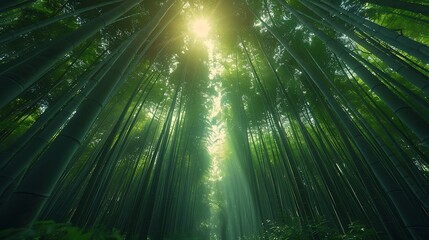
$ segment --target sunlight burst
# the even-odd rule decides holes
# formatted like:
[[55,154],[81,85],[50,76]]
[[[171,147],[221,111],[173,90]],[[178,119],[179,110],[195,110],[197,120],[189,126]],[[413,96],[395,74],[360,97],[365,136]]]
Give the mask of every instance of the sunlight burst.
[[208,21],[206,19],[202,18],[197,18],[192,21],[190,25],[191,31],[195,37],[202,39],[206,39],[208,37],[210,30],[210,25]]

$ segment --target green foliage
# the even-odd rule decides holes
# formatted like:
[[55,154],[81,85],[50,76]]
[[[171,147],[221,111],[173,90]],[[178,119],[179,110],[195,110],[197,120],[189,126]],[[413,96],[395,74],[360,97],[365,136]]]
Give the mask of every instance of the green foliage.
[[[16,193],[32,193],[31,199],[41,195],[39,188],[54,189],[39,216],[43,219],[55,219],[60,222],[70,221],[87,229],[50,221],[37,223],[28,229],[11,229],[0,232],[0,239],[124,239],[119,233],[92,226],[99,224],[113,227],[135,239],[235,239],[242,235],[247,239],[360,239],[375,238],[375,232],[388,235],[393,239],[404,239],[410,234],[422,235],[426,232],[412,227],[416,221],[429,228],[427,217],[429,206],[426,189],[429,184],[428,151],[394,113],[410,108],[426,122],[412,127],[428,130],[429,102],[415,76],[420,76],[424,82],[429,74],[426,63],[414,56],[411,47],[396,41],[408,37],[416,41],[416,52],[429,43],[429,36],[426,28],[429,18],[409,11],[388,8],[355,0],[222,1],[208,0],[181,1],[170,10],[161,10],[166,1],[143,1],[103,28],[99,27],[69,51],[57,55],[56,41],[68,42],[63,37],[96,19],[129,0],[99,6],[104,0],[39,0],[33,4],[0,13],[0,40],[14,34],[15,38],[0,43],[0,78],[14,86],[22,79],[33,79],[0,113],[0,151],[6,149],[10,159],[4,162],[0,153],[0,177],[14,179],[13,184],[0,184],[7,192],[0,191],[0,203],[18,183]],[[210,44],[192,38],[188,31],[189,22],[196,16],[205,16],[211,25]],[[18,214],[0,215],[0,225],[14,218],[30,222],[17,201],[9,201]],[[143,45],[131,44],[125,49],[127,38],[143,28],[149,34]],[[370,21],[391,30],[393,40],[359,21]],[[70,103],[85,98],[101,103],[102,107],[81,108]],[[39,73],[27,77],[15,64],[27,69],[31,64]],[[167,15],[150,32],[151,20],[156,18],[158,11]],[[42,63],[32,60],[32,54],[53,60]],[[327,216],[329,221],[318,219],[309,222],[310,216]],[[394,194],[386,187],[396,185],[401,195]],[[49,19],[56,19],[48,25],[36,26]],[[371,91],[387,85],[384,93]],[[92,78],[86,76],[94,69],[99,69]],[[17,34],[13,31],[28,28],[28,32]],[[116,86],[104,87],[114,78]],[[209,151],[215,144],[219,145],[214,154]],[[58,124],[54,124],[58,116],[65,116]],[[96,90],[91,92],[92,83],[98,83]],[[268,221],[261,226],[263,218],[281,222]],[[357,218],[363,223],[349,222]],[[85,137],[78,133],[85,128]]]
[[345,233],[340,232],[334,228],[330,227],[327,221],[322,219],[319,219],[302,226],[297,223],[294,223],[290,225],[282,224],[268,220],[264,224],[264,232],[258,236],[243,238],[246,240],[273,240],[288,239],[295,240],[318,239],[341,240],[353,240],[370,239],[375,236],[375,232],[358,222],[353,222],[348,225],[348,228]]
[[34,224],[31,228],[13,229],[9,229],[0,231],[0,239],[15,240],[21,239],[30,240],[55,240],[59,239],[64,240],[100,240],[104,239],[109,240],[120,240],[125,238],[116,230],[109,231],[102,227],[95,228],[84,230],[69,223],[57,223],[53,221],[41,221]]

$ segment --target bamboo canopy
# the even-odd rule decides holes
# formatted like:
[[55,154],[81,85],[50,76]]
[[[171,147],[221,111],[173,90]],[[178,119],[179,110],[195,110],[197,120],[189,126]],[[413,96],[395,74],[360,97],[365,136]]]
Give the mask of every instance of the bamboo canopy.
[[161,1],[141,0],[88,1],[74,0],[3,0],[0,5],[0,238],[8,239],[81,238],[109,238],[105,230],[112,231],[111,239],[361,239],[426,239],[429,234],[429,62],[429,3],[407,0],[384,1],[346,0],[165,0]]

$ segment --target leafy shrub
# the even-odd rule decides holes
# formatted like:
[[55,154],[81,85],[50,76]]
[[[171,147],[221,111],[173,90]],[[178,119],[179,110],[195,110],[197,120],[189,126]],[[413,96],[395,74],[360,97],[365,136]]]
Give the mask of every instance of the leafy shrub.
[[302,226],[298,224],[286,225],[267,220],[263,225],[263,233],[257,236],[246,237],[242,240],[306,240],[310,239],[343,240],[356,240],[371,239],[376,236],[374,231],[357,222],[353,222],[349,225],[346,233],[342,233],[333,228],[329,227],[327,221],[321,220],[314,221],[306,225]]
[[0,239],[11,240],[121,240],[125,238],[120,235],[118,231],[116,230],[109,231],[101,227],[84,230],[73,225],[69,223],[56,223],[53,221],[41,221],[33,224],[31,228],[13,229],[9,229],[0,231]]

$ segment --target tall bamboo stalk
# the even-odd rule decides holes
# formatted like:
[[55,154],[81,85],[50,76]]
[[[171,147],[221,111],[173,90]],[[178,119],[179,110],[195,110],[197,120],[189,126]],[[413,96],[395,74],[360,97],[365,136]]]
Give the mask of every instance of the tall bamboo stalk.
[[104,27],[110,24],[119,17],[142,1],[140,0],[127,0],[117,7],[103,14],[77,30],[62,37],[52,42],[45,48],[38,53],[24,60],[15,60],[20,64],[17,64],[0,75],[0,80],[2,83],[2,87],[0,90],[0,108],[3,107],[34,83],[56,63],[63,55],[76,47]]

